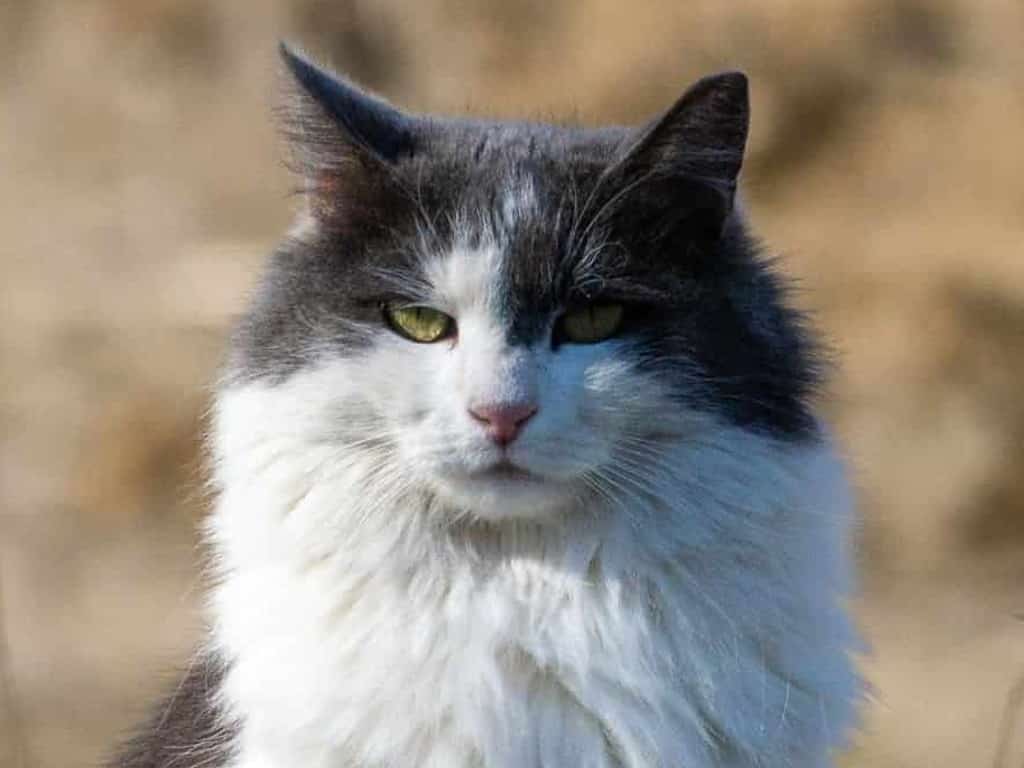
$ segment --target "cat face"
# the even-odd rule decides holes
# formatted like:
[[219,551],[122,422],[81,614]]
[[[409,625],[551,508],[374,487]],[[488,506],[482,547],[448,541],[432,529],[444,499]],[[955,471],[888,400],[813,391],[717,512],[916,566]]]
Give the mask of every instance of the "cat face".
[[[560,509],[591,492],[610,493],[618,482],[610,473],[629,474],[616,464],[644,458],[643,445],[663,434],[684,429],[686,411],[673,406],[671,392],[652,374],[633,364],[636,351],[624,334],[625,308],[610,298],[575,304],[569,295],[542,308],[517,295],[508,261],[510,234],[468,232],[459,234],[446,252],[422,256],[421,274],[401,299],[380,300],[383,322],[364,331],[373,337],[350,361],[363,369],[360,396],[395,443],[395,462],[454,507],[482,517],[532,516]],[[527,194],[515,189],[503,204],[510,215],[501,227],[514,230]],[[449,324],[444,332],[436,332],[437,323],[412,323],[412,333],[394,324],[425,315]],[[422,342],[412,335],[424,327],[430,331]]]
[[235,339],[232,368],[235,385],[256,381],[294,399],[305,381],[317,391],[291,406],[349,461],[380,462],[377,481],[424,492],[448,510],[491,519],[546,516],[596,498],[624,504],[653,480],[667,443],[700,439],[700,431],[722,421],[796,440],[813,428],[804,400],[816,377],[812,355],[796,316],[783,305],[775,278],[757,258],[732,203],[746,132],[746,85],[741,75],[726,75],[700,82],[658,121],[642,129],[585,130],[538,125],[446,121],[406,116],[286,51],[286,61],[302,88],[285,116],[309,205],[305,220],[276,252],[255,303]]

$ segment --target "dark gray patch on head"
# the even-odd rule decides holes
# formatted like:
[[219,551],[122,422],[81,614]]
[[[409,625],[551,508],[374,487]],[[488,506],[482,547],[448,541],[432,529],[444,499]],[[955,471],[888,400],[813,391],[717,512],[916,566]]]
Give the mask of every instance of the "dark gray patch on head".
[[[278,248],[252,308],[236,335],[232,370],[237,378],[281,379],[329,354],[346,355],[372,344],[385,331],[379,306],[391,300],[413,300],[408,287],[424,280],[424,259],[462,247],[494,242],[502,250],[502,308],[510,344],[549,344],[552,319],[563,310],[595,301],[617,301],[627,306],[619,342],[638,367],[663,379],[686,406],[715,411],[735,424],[785,437],[799,437],[815,431],[807,401],[820,377],[814,343],[799,315],[788,307],[780,280],[761,258],[732,202],[747,132],[746,80],[733,73],[700,81],[660,118],[642,129],[591,129],[535,124],[410,117],[338,80],[324,86],[323,72],[300,79],[306,86],[286,115],[316,225]],[[508,215],[508,201],[528,186],[530,203]]]

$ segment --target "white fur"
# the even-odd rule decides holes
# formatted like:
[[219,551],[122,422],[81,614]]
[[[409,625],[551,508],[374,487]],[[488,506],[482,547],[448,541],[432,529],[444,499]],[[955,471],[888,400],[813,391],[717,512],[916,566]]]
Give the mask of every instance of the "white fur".
[[[841,603],[849,587],[845,536],[849,501],[841,469],[826,441],[783,443],[677,407],[661,383],[633,369],[614,343],[512,350],[503,341],[493,280],[500,249],[483,253],[455,252],[430,272],[435,304],[459,319],[458,342],[418,346],[388,334],[360,357],[326,359],[278,384],[249,383],[228,388],[218,398],[215,443],[220,501],[210,524],[221,580],[213,595],[216,649],[231,663],[222,698],[241,726],[234,768],[514,768],[825,767],[851,725],[858,684],[848,655],[856,642]],[[495,479],[479,473],[502,456],[465,411],[477,399],[534,398],[541,408],[506,456],[533,474],[534,480]]]

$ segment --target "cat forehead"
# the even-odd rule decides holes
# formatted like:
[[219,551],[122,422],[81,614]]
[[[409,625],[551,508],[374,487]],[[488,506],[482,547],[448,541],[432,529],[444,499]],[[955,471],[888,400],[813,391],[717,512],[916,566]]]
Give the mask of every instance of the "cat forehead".
[[494,219],[480,224],[502,225],[524,220],[525,213],[556,210],[591,191],[630,135],[626,129],[589,129],[529,123],[444,121],[435,124],[416,156],[398,169],[407,185],[419,198],[419,203],[433,215],[480,216]]
[[581,167],[606,164],[634,134],[633,129],[613,126],[587,127],[516,121],[497,121],[445,119],[433,121],[421,145],[421,151],[437,158],[459,158],[468,165],[475,164],[482,167],[493,168],[509,163],[537,162],[546,164],[549,169]]
[[[535,132],[499,127],[465,135],[466,144],[421,160],[421,167],[409,169],[416,182],[417,204],[408,210],[406,226],[412,228],[415,253],[410,283],[424,278],[434,297],[446,306],[462,308],[485,307],[506,325],[520,325],[537,315],[546,315],[559,306],[578,269],[571,242],[586,202],[607,160],[592,145],[570,141],[571,133],[552,135],[541,127]],[[524,327],[517,330],[520,335],[532,332]]]
[[531,343],[546,331],[550,314],[559,304],[558,286],[566,281],[557,275],[566,268],[562,230],[570,225],[559,220],[571,213],[541,198],[535,178],[527,173],[509,174],[501,188],[479,205],[487,207],[464,210],[453,225],[448,240],[422,259],[422,271],[433,291],[436,303],[458,313],[461,319],[468,315],[473,315],[504,334],[509,342]]

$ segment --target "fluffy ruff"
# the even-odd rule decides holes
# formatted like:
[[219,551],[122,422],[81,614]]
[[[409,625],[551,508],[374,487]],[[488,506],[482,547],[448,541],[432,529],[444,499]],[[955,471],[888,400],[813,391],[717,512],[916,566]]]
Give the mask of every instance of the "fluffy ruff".
[[219,706],[238,727],[233,768],[399,768],[633,768],[725,766],[826,766],[850,729],[860,687],[850,656],[857,642],[842,603],[849,590],[848,489],[827,437],[784,442],[704,416],[691,418],[686,437],[664,444],[643,473],[623,471],[604,485],[584,489],[557,514],[534,520],[454,510],[383,453],[337,440],[314,403],[338,396],[330,388],[346,371],[304,372],[281,384],[240,383],[223,391],[218,403],[215,448],[220,501],[209,525],[220,580],[213,594],[213,648],[228,664]]

